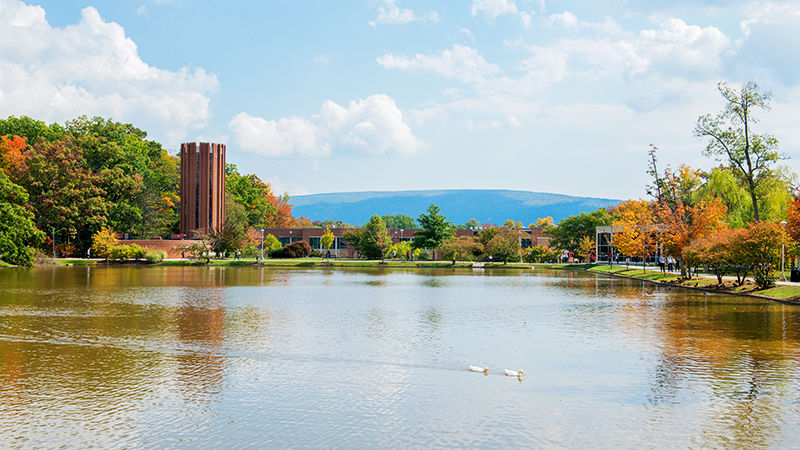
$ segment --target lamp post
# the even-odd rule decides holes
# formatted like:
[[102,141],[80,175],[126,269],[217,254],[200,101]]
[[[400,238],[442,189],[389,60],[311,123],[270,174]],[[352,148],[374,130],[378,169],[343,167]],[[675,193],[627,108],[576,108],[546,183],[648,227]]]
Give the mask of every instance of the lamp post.
[[260,258],[263,262],[264,256],[263,248],[265,236],[265,229],[263,228],[262,227],[261,232],[262,236],[261,237],[260,257]]
[[57,258],[56,257],[55,244],[55,228],[53,227],[51,227],[52,243],[52,247],[53,259]]
[[[785,275],[785,240],[786,239],[782,240],[782,249],[781,270],[781,275],[784,282],[787,281]],[[785,227],[787,223],[786,221],[781,221],[780,224],[785,231]]]

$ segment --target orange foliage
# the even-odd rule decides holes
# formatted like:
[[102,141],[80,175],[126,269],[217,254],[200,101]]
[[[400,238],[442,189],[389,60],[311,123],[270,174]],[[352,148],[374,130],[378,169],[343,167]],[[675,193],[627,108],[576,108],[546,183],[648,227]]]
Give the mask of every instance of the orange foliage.
[[6,172],[10,169],[18,168],[24,164],[24,151],[26,147],[26,139],[22,137],[16,136],[9,138],[6,136],[0,136],[0,168]]
[[800,244],[800,193],[798,193],[793,200],[788,203],[787,214],[785,230],[789,236],[795,243]]
[[663,201],[655,205],[655,215],[660,227],[659,240],[666,252],[680,258],[684,249],[693,241],[708,236],[717,230],[727,227],[723,220],[728,209],[720,199],[702,200],[693,206],[685,207],[679,197],[673,209]]
[[656,227],[651,204],[644,200],[629,200],[619,204],[616,210],[617,219],[612,224],[620,229],[614,234],[613,243],[622,254],[644,258],[656,250],[656,243],[655,239]]

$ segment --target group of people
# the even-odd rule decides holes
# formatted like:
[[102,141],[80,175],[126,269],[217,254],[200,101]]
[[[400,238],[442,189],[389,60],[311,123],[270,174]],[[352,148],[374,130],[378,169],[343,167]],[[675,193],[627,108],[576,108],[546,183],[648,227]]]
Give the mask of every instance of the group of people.
[[671,272],[678,269],[679,262],[673,257],[669,255],[665,257],[664,255],[660,255],[658,258],[659,267],[662,273],[665,273],[667,271]]

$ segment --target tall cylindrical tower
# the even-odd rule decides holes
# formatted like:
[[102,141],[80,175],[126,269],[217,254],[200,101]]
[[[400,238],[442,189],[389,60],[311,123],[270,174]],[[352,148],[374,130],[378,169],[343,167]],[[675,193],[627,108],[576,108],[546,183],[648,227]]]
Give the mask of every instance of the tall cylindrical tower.
[[181,201],[180,206],[180,232],[189,236],[195,231],[207,232],[220,229],[225,220],[225,160],[226,148],[225,144],[209,143],[182,143],[180,157],[181,161],[180,182]]

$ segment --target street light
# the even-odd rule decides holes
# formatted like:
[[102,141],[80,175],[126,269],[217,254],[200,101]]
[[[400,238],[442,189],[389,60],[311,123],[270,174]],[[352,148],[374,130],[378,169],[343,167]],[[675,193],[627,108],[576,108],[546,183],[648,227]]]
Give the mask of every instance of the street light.
[[[782,241],[782,250],[781,271],[781,275],[784,282],[787,281],[785,275],[785,237]],[[786,221],[781,221],[780,223],[784,230],[787,223]]]
[[263,262],[264,256],[264,251],[263,253],[264,248],[263,248],[265,236],[265,230],[263,227],[261,230],[262,237],[261,242],[260,254],[260,258]]
[[52,239],[52,247],[53,259],[57,258],[56,257],[55,242],[55,228],[53,227],[51,227]]

